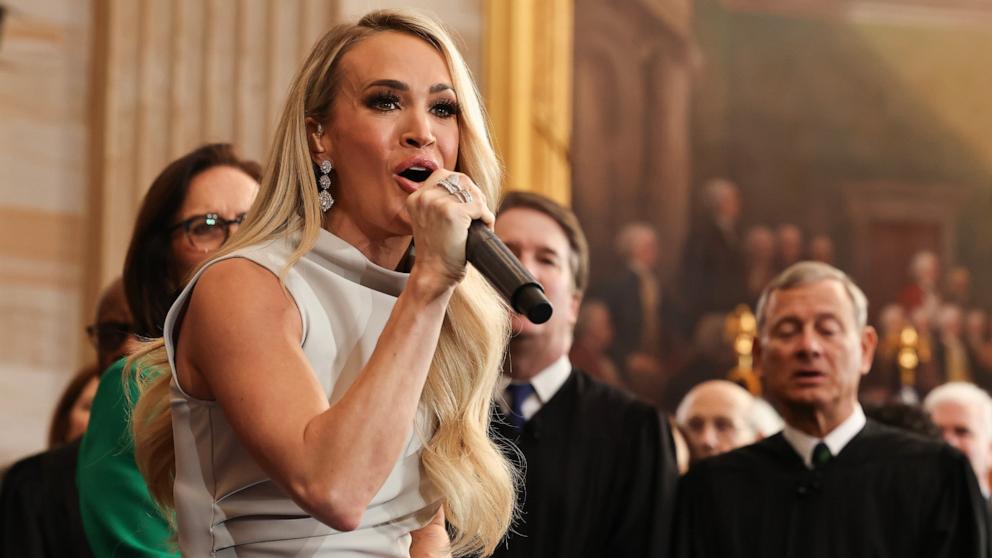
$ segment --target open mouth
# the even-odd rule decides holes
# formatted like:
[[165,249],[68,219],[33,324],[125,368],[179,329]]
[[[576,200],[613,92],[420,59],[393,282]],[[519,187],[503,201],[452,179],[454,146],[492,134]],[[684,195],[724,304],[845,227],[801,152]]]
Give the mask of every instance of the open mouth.
[[399,173],[400,176],[413,182],[422,183],[431,175],[433,171],[425,167],[417,166],[412,166]]
[[824,378],[826,376],[823,372],[814,370],[800,370],[793,373],[793,378],[800,381],[817,380]]

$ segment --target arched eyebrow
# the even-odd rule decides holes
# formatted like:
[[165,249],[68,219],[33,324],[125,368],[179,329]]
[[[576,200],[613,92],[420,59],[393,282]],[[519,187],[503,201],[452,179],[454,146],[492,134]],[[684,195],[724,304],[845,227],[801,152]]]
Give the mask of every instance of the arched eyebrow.
[[[409,85],[399,80],[387,79],[383,79],[374,81],[368,84],[365,89],[378,86],[386,87],[400,91],[409,91],[410,89]],[[450,84],[438,83],[430,87],[429,92],[433,94],[453,89]]]

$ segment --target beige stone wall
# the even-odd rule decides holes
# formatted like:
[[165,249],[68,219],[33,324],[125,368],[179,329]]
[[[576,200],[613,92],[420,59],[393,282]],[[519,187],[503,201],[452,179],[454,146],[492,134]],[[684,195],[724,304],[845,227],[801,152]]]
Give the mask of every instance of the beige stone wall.
[[78,364],[83,344],[82,284],[85,273],[85,222],[88,209],[87,183],[88,87],[91,1],[83,0],[5,0],[10,9],[0,46],[0,422],[4,429],[0,441],[0,464],[44,446],[50,414],[62,387]]

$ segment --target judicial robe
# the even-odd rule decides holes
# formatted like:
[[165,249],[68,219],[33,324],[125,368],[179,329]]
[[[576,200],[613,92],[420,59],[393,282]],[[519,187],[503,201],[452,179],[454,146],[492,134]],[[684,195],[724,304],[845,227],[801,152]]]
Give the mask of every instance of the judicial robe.
[[988,551],[986,513],[977,481],[965,456],[950,446],[871,421],[834,458],[814,471],[809,470],[781,433],[760,442],[695,464],[679,486],[675,556],[682,558],[829,558],[984,558]]
[[[520,517],[493,556],[500,558],[615,557],[641,558],[666,555],[665,550],[670,544],[670,530],[677,477],[673,444],[667,420],[660,417],[654,408],[617,389],[597,381],[581,371],[573,370],[558,392],[527,422],[519,434],[503,421],[495,420],[496,440],[498,444],[514,443],[524,457],[525,487],[518,495]],[[508,447],[510,457],[519,461],[520,456]]]

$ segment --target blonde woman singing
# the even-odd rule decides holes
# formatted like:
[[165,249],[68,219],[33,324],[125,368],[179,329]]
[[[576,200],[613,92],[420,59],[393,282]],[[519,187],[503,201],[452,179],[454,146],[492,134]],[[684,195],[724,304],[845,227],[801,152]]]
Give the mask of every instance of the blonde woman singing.
[[280,121],[257,201],[239,231],[215,258],[197,271],[168,314],[164,339],[141,354],[144,388],[133,418],[137,459],[153,495],[165,508],[174,509],[180,549],[186,556],[407,556],[418,551],[418,533],[445,540],[444,519],[452,526],[451,554],[491,553],[510,523],[514,507],[513,471],[487,436],[490,407],[508,332],[508,310],[485,280],[465,262],[466,233],[473,218],[492,224],[500,175],[476,88],[449,35],[434,21],[408,13],[379,11],[354,24],[335,27],[318,42],[295,79]]

